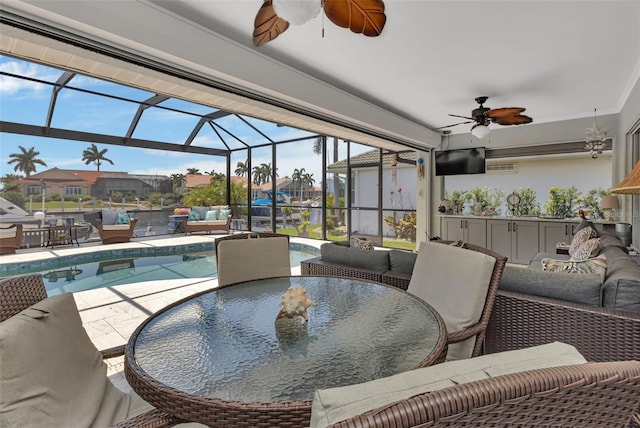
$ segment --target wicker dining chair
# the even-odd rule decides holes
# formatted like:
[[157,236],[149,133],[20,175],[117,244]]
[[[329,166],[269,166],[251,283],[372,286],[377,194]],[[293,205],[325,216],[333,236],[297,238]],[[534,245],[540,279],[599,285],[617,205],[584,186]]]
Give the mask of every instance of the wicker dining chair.
[[[423,242],[420,247],[410,282],[407,291],[429,302],[442,316],[447,327],[449,352],[446,359],[459,358],[466,358],[478,356],[482,353],[483,344],[488,324],[495,301],[500,280],[507,261],[507,257],[483,247],[463,242],[441,242]],[[482,271],[469,271],[468,264],[477,259],[479,266],[484,266]],[[487,264],[488,258],[493,259],[492,268]],[[477,300],[472,301],[475,292]],[[474,286],[468,285],[475,282]],[[479,275],[485,275],[481,279]]]
[[332,425],[333,428],[422,427],[500,427],[504,426],[581,428],[586,427],[640,427],[640,362],[635,361],[589,363],[532,370],[484,379],[414,396],[364,413]]
[[265,278],[291,275],[291,269],[289,255],[289,235],[267,232],[259,233],[246,233],[229,235],[215,239],[218,284],[222,286],[244,281]]
[[[29,324],[27,336],[32,332],[46,329],[45,320],[49,315],[42,316],[37,313],[48,313],[44,309],[50,300],[60,300],[63,295],[48,299],[42,276],[38,273],[0,280],[0,390],[24,391],[29,388],[48,392],[35,394],[27,393],[24,400],[17,400],[13,397],[6,396],[0,399],[0,413],[4,413],[7,421],[32,415],[40,419],[42,412],[31,407],[31,400],[37,400],[42,396],[48,403],[60,398],[60,392],[55,392],[61,385],[49,385],[50,377],[45,373],[38,373],[46,366],[55,366],[63,370],[55,370],[71,373],[88,371],[83,366],[99,367],[88,377],[108,385],[109,380],[100,380],[95,377],[106,376],[106,367],[102,369],[102,358],[124,355],[124,347],[112,348],[101,354],[91,343],[83,328],[72,296],[68,294],[65,308],[74,310],[64,314],[56,314],[53,318],[63,317],[65,320],[56,324],[71,325],[74,332],[52,330],[44,336],[59,337],[60,343],[70,338],[75,345],[68,347],[75,357],[66,359],[55,352],[42,352],[42,342],[28,344],[24,336],[16,337],[16,331],[24,331],[20,324]],[[149,427],[157,428],[174,426],[181,421],[142,402],[143,408],[149,408],[145,412],[119,422],[112,426],[120,428]],[[20,385],[21,376],[12,377],[8,372],[21,371],[29,359],[38,360],[27,369],[36,380],[25,387]],[[76,399],[65,394],[70,390],[62,385],[64,401],[69,403],[69,409],[57,409],[66,414],[75,411],[83,412],[87,409],[76,409]],[[25,355],[22,363],[12,362],[17,345],[30,347],[29,356]],[[14,317],[31,308],[35,314],[25,314],[22,323],[16,323]],[[110,385],[107,390],[116,388]],[[43,319],[42,323],[38,322],[38,318]],[[52,424],[59,421],[49,420]],[[95,403],[91,407],[99,405]]]

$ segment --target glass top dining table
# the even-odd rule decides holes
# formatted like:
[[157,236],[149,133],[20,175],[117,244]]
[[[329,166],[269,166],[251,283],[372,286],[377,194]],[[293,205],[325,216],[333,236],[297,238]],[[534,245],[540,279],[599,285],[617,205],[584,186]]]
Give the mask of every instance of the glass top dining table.
[[[302,427],[308,422],[314,390],[360,383],[441,362],[446,352],[446,330],[440,316],[429,304],[402,290],[382,284],[347,278],[295,276],[250,281],[202,292],[173,304],[150,317],[132,335],[127,346],[125,362],[125,373],[130,384],[142,398],[173,416],[214,426],[252,426],[252,418],[267,417],[273,427],[284,417],[283,426],[291,426],[292,416]],[[307,323],[301,318],[276,320],[282,296],[288,288],[301,285],[316,305],[309,308]]]

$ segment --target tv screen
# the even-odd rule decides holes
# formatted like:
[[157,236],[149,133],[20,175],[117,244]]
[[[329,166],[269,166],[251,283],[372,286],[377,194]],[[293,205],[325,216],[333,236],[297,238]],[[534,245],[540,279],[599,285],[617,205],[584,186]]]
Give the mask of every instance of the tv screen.
[[485,147],[478,148],[459,149],[440,151],[435,151],[435,176],[457,175],[464,174],[478,174],[486,172],[485,155]]

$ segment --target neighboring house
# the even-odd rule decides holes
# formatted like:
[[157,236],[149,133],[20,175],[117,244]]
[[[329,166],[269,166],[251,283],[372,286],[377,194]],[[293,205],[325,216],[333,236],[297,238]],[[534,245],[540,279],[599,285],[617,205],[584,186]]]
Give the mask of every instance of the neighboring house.
[[47,197],[58,193],[60,196],[70,198],[79,195],[84,195],[91,194],[92,187],[96,180],[102,172],[92,171],[65,170],[55,167],[48,170],[32,175],[28,178],[21,178],[20,181],[23,186],[23,191],[27,196],[32,195],[41,195],[44,193]]
[[90,195],[97,198],[109,198],[114,192],[127,193],[133,193],[142,198],[155,191],[164,192],[163,188],[169,186],[167,176],[160,176],[136,175],[125,172],[115,172],[71,170],[54,167],[50,169],[20,180],[23,186],[23,190],[26,195],[40,195],[44,194],[48,197],[56,194],[68,199],[83,195]]
[[[380,152],[376,149],[352,156],[349,165],[351,169],[351,193],[348,201],[352,207],[357,209],[352,211],[350,230],[359,234],[377,236],[378,232],[378,166],[380,159]],[[382,168],[383,216],[401,218],[406,211],[415,211],[417,202],[417,171],[416,167],[417,155],[414,151],[396,153],[384,153],[382,159]],[[344,185],[340,182],[339,177],[346,178],[347,170],[347,159],[332,164],[327,167],[328,181],[327,192],[335,192],[331,184],[338,179],[338,194],[344,197]],[[395,236],[395,231],[383,221],[382,236]]]

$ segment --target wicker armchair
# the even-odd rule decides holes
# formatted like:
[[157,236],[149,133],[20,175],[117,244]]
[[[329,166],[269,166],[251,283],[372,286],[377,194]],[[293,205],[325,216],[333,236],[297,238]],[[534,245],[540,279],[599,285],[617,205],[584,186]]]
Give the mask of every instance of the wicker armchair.
[[[495,263],[490,277],[486,296],[480,317],[475,324],[461,330],[449,332],[448,337],[448,343],[450,347],[453,344],[462,342],[475,336],[475,340],[471,357],[475,357],[482,354],[486,331],[495,301],[501,277],[507,261],[507,257],[486,248],[467,243],[458,243],[442,242],[436,245],[450,245],[454,244],[461,248],[485,254],[495,259]],[[411,281],[422,281],[423,278],[416,279],[415,269]],[[432,284],[436,287],[441,287],[447,284]],[[412,287],[410,282],[408,289],[412,293]],[[428,280],[428,277],[423,279]],[[438,309],[436,304],[436,311]]]
[[[47,295],[42,276],[39,274],[28,275],[0,280],[0,328],[2,328],[1,322],[42,301],[47,298]],[[156,409],[152,409],[144,413],[120,422],[113,426],[120,428],[137,427],[152,427],[157,428],[173,426],[181,422],[181,421]],[[123,355],[124,351],[124,347],[113,348],[102,353],[103,357],[107,355],[111,357]],[[1,359],[6,358],[4,349],[0,346]],[[73,407],[73,397],[68,397]],[[50,358],[51,356],[42,355],[41,358]],[[38,370],[35,366],[33,370]]]
[[13,224],[6,227],[0,227],[0,254],[14,254],[17,248],[19,248],[22,240],[23,226],[22,224]]
[[421,427],[491,427],[510,426],[543,427],[555,426],[580,428],[587,427],[640,427],[640,361],[619,362],[593,363],[533,370],[485,379],[415,396],[359,415],[333,425],[334,428]]
[[133,217],[128,225],[103,225],[101,220],[97,220],[97,228],[103,244],[122,243],[130,242],[130,240],[134,234],[134,230],[137,220]]
[[289,236],[275,233],[243,233],[220,237],[215,240],[216,258],[218,274],[218,285],[225,285],[255,279],[291,275],[291,270],[289,256]]

